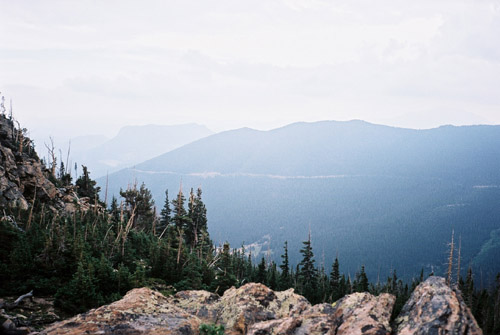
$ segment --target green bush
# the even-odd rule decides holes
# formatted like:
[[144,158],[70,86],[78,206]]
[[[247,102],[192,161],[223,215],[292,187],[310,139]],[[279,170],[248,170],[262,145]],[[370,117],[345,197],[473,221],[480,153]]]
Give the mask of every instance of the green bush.
[[203,324],[199,326],[200,334],[201,335],[222,335],[226,334],[224,332],[225,329],[223,325],[217,325],[213,324],[211,325],[207,324]]

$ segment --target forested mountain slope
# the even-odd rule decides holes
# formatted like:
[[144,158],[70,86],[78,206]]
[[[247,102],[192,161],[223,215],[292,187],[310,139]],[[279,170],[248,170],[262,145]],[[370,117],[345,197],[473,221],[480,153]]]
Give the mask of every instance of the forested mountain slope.
[[[456,236],[462,236],[462,262],[482,268],[485,284],[500,268],[496,260],[500,255],[498,232],[500,223],[500,126],[448,126],[427,130],[413,130],[376,125],[360,121],[341,122],[327,121],[314,123],[298,123],[269,131],[259,131],[246,128],[221,133],[202,139],[126,170],[110,175],[109,182],[110,192],[117,194],[120,187],[136,179],[151,188],[158,204],[162,204],[165,188],[177,192],[180,180],[189,185],[202,185],[210,212],[211,232],[216,241],[254,244],[254,253],[271,251],[277,257],[285,240],[289,240],[290,250],[297,250],[311,228],[314,248],[328,266],[339,251],[346,272],[356,273],[360,264],[367,264],[367,272],[373,279],[379,273],[384,275],[396,267],[402,276],[412,276],[422,268],[443,272],[444,251],[454,229]],[[297,260],[297,253],[291,254],[292,260]]]

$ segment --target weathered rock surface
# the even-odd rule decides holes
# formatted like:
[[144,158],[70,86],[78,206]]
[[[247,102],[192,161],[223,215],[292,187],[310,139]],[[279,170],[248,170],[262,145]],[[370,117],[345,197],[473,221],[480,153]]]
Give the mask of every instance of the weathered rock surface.
[[429,277],[426,281],[422,283],[416,288],[397,319],[396,318],[397,330],[397,334],[404,335],[443,334],[480,335],[482,332],[472,314],[462,298],[460,292],[452,289],[446,285],[444,278],[438,277]]
[[[28,154],[33,151],[30,146],[31,140],[24,136],[20,130],[14,126],[14,122],[3,115],[0,115],[0,206],[4,208],[15,208],[28,209],[33,200],[47,204],[47,207],[57,211],[73,212],[79,209],[87,210],[93,207],[90,199],[79,199],[76,195],[71,185],[66,188],[58,188],[49,179],[50,172],[43,165],[35,154]],[[20,144],[21,137],[23,145]]]
[[165,297],[159,293],[146,288],[132,290],[120,301],[90,311],[65,321],[54,324],[44,331],[48,334],[76,334],[89,333],[110,334],[114,333],[127,334],[198,334],[201,323],[225,325],[227,334],[334,334],[337,330],[337,334],[385,334],[390,331],[389,323],[394,297],[386,294],[376,298],[367,293],[350,295],[341,300],[333,307],[327,304],[311,306],[304,297],[294,293],[292,289],[282,292],[275,292],[261,284],[250,283],[239,288],[231,288],[221,297],[205,291],[182,291],[171,297]]
[[305,310],[302,314],[287,317],[277,320],[257,323],[251,326],[248,333],[254,335],[289,334],[332,334],[343,335],[341,334],[389,335],[391,332],[390,322],[391,312],[395,301],[395,297],[389,294],[382,294],[376,297],[368,293],[354,293],[341,299],[332,305],[326,304],[321,304],[313,306]]
[[[122,300],[90,311],[65,321],[56,323],[47,328],[44,333],[51,334],[183,334],[199,334],[199,325],[204,324],[223,324],[226,328],[225,333],[229,335],[243,334],[260,335],[292,334],[299,335],[311,334],[354,335],[391,335],[390,319],[395,297],[389,294],[382,294],[376,297],[368,293],[355,293],[347,296],[332,304],[320,304],[311,306],[304,297],[294,293],[292,289],[282,292],[274,292],[262,284],[250,283],[238,288],[230,288],[222,297],[205,291],[182,291],[171,297],[166,297],[157,292],[144,288],[131,290]],[[458,293],[447,287],[441,277],[431,277],[425,282],[419,285],[397,320],[396,334],[483,334]]]
[[221,299],[219,316],[218,321],[226,326],[228,334],[246,334],[251,325],[262,321],[278,319],[291,315],[297,316],[307,309],[311,307],[308,301],[303,297],[294,293],[293,289],[282,292],[275,292],[261,284],[251,283],[238,288],[232,288],[226,291]]
[[219,313],[220,299],[219,295],[205,291],[199,290],[192,290],[190,291],[181,291],[174,295],[173,299],[170,299],[170,302],[186,311],[186,312],[199,318],[203,323],[212,324],[217,322]]
[[[45,200],[53,199],[58,194],[58,190],[48,179],[39,160],[30,156],[24,152],[20,152],[18,143],[21,135],[14,125],[12,121],[1,115],[0,118],[0,205],[10,207],[20,207],[24,209],[28,208],[28,200],[33,198],[34,196]],[[23,142],[29,143],[29,138],[23,138]]]
[[199,333],[200,319],[188,313],[174,304],[166,297],[160,293],[147,288],[133,289],[122,299],[109,305],[106,305],[61,322],[55,323],[44,331],[48,334],[164,334],[182,334],[186,335]]

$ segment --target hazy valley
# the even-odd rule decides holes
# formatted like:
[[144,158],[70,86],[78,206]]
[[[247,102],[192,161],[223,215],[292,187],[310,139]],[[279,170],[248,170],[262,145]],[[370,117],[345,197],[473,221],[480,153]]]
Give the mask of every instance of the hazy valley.
[[[144,182],[152,191],[158,208],[163,206],[165,189],[169,190],[171,196],[177,193],[181,180],[186,193],[192,187],[202,186],[207,207],[211,235],[218,244],[228,240],[234,247],[243,243],[254,246],[253,255],[256,260],[270,251],[274,260],[278,262],[284,242],[288,241],[293,262],[300,260],[298,251],[310,228],[319,263],[329,266],[337,254],[342,260],[343,271],[353,274],[364,264],[371,280],[376,280],[378,275],[384,277],[396,268],[399,275],[410,279],[422,270],[444,273],[444,253],[453,229],[457,237],[462,235],[462,252],[463,264],[471,265],[483,274],[484,284],[494,281],[494,274],[499,271],[500,242],[498,238],[500,226],[500,126],[448,126],[427,130],[403,129],[371,124],[361,121],[340,122],[326,121],[315,123],[299,123],[269,131],[258,131],[246,128],[216,134],[199,140],[127,169],[108,175],[108,199],[127,185]],[[98,182],[104,191],[105,177]]]

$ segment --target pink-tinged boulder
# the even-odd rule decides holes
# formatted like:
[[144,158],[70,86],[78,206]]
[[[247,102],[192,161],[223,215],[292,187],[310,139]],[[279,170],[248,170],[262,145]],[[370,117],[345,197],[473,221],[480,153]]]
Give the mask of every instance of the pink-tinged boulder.
[[479,327],[469,308],[466,305],[459,291],[453,290],[446,284],[444,278],[432,276],[418,286],[414,291],[396,321],[398,335],[422,335],[426,334],[433,335],[447,334],[474,335],[482,335],[482,331]]
[[300,314],[287,317],[277,320],[273,320],[257,323],[253,325],[249,328],[248,334],[255,335],[296,334],[309,334],[313,335],[317,334],[348,335],[387,335],[391,334],[390,321],[391,312],[395,301],[395,296],[384,294],[376,297],[368,293],[354,293],[341,299],[332,305],[326,304],[318,304],[307,309]]
[[220,301],[219,322],[225,325],[227,330],[225,334],[247,334],[250,326],[258,322],[282,318],[286,316],[298,314],[310,307],[308,301],[303,297],[294,293],[293,289],[281,292],[275,292],[264,285],[255,283],[249,283],[237,289],[233,287],[225,292]]
[[199,334],[200,319],[186,312],[182,309],[170,303],[168,299],[160,293],[147,288],[129,290],[123,299],[76,316],[67,320],[53,324],[43,332],[50,335],[63,334],[152,334],[181,334],[186,335]]

